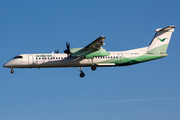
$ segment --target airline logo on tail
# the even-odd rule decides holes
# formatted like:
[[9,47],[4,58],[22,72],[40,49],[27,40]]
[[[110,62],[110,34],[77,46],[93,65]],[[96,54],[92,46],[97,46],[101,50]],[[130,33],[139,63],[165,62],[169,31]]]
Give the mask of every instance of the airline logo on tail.
[[164,39],[166,39],[168,38],[163,38],[163,39],[157,38],[162,42],[166,40]]

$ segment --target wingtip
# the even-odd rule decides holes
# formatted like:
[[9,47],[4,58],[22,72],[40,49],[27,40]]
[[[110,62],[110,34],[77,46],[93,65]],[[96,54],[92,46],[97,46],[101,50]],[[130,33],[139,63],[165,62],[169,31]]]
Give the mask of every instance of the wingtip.
[[175,28],[178,26],[175,25],[171,25],[167,27]]
[[102,38],[106,38],[106,36],[99,36]]

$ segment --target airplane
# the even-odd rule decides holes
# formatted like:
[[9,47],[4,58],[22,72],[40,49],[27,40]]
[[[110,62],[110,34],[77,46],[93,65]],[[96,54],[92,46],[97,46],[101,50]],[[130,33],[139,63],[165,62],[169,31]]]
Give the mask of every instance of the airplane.
[[3,65],[3,67],[12,69],[11,70],[12,75],[14,72],[13,68],[36,68],[41,69],[39,68],[62,67],[77,67],[80,72],[80,76],[82,79],[85,75],[86,74],[82,71],[82,67],[91,67],[92,71],[95,71],[97,67],[104,67],[121,66],[125,66],[132,65],[157,59],[162,58],[168,56],[168,54],[166,54],[167,48],[173,31],[176,26],[168,26],[168,27],[157,29],[155,31],[156,33],[148,47],[143,47],[141,48],[124,51],[111,51],[109,52],[102,48],[102,45],[104,45],[104,39],[106,38],[105,36],[101,36],[91,43],[85,47],[78,48],[74,48],[70,49],[70,43],[65,42],[67,43],[66,44],[67,49],[63,52],[65,53],[59,53],[59,50],[55,51],[55,53],[41,54],[21,54],[16,56],[9,61]]

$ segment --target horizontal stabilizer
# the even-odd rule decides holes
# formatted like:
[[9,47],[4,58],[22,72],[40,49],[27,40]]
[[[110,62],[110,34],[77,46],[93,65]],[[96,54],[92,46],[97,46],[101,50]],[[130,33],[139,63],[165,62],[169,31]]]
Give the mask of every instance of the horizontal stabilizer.
[[[173,32],[174,30],[173,28],[175,28],[176,26],[169,26],[164,28],[160,28],[155,30],[155,32],[163,31],[166,32],[171,30],[171,31]],[[173,30],[173,31],[172,31]]]

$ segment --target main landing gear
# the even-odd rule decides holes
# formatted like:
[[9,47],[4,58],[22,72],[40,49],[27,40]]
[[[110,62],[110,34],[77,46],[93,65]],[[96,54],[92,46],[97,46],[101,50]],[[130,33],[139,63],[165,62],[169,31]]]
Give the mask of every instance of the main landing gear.
[[80,67],[80,70],[77,66],[78,70],[82,73],[80,73],[80,77],[82,78],[86,75],[85,74],[82,70],[82,67]]
[[95,71],[97,67],[96,66],[92,66],[91,69],[93,71]]
[[93,59],[90,60],[93,62],[90,62],[92,66],[91,65],[91,70],[94,71],[96,70],[96,66],[94,64]]
[[[80,70],[77,66],[78,70],[82,73],[80,73],[80,77],[82,78],[86,75],[85,74],[82,70],[82,67],[80,67]],[[95,71],[97,67],[96,66],[92,66],[91,69],[93,71]]]
[[80,75],[80,76],[82,79],[85,75],[85,73],[81,72]]
[[15,73],[14,72],[13,68],[11,68],[11,74]]

